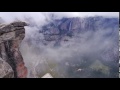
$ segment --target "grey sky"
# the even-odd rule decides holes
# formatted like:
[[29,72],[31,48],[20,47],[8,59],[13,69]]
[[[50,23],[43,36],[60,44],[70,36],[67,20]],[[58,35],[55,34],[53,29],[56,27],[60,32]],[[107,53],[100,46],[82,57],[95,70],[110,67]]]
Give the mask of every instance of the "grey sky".
[[10,22],[14,21],[15,18],[17,18],[21,20],[24,20],[24,17],[30,17],[34,18],[34,19],[36,23],[40,23],[41,21],[44,22],[46,18],[49,19],[50,19],[50,15],[54,15],[55,18],[70,17],[78,17],[93,16],[97,16],[95,15],[99,16],[112,17],[119,17],[119,12],[0,12],[0,17],[2,17],[6,22]]

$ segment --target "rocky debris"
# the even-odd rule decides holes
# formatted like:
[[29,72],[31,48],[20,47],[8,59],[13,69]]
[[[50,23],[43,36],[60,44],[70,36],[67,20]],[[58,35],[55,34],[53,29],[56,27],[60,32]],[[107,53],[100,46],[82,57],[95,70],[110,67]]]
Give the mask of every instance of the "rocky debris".
[[0,57],[0,78],[14,78],[14,73],[11,66],[6,62],[2,59]]
[[4,25],[0,26],[0,57],[10,64],[10,65],[12,68],[14,72],[14,77],[17,78],[26,78],[27,74],[27,69],[24,64],[23,58],[19,50],[19,46],[22,40],[24,39],[25,35],[25,28],[23,27],[28,25],[24,22],[20,22],[20,21],[18,22],[14,22],[10,24],[6,25]]

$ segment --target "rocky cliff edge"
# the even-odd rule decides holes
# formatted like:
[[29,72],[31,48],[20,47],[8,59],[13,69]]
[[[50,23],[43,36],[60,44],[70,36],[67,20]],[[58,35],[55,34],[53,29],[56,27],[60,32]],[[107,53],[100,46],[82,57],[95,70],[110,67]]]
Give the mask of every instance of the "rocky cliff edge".
[[[23,58],[19,50],[19,46],[22,40],[24,39],[25,35],[25,30],[24,26],[27,26],[27,23],[19,21],[18,22],[14,22],[6,25],[4,24],[0,24],[0,59],[1,57],[3,61],[4,59],[4,62],[8,63],[12,68],[12,69],[14,72],[14,78],[26,78],[27,76],[27,68],[25,66]],[[2,77],[4,77],[3,75]]]

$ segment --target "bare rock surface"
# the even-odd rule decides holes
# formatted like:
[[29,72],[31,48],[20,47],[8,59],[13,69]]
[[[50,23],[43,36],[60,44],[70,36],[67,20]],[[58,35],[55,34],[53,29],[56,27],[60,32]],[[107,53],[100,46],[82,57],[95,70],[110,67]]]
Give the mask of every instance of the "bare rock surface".
[[14,73],[11,66],[6,62],[2,59],[0,57],[0,78],[14,78]]
[[26,78],[27,74],[27,69],[24,64],[23,58],[20,51],[19,50],[19,45],[20,45],[22,40],[24,39],[25,35],[25,30],[24,26],[26,26],[28,25],[24,22],[18,21],[20,22],[14,22],[7,25],[3,24],[0,25],[0,57],[9,64],[12,68],[14,72],[14,77],[17,78]]

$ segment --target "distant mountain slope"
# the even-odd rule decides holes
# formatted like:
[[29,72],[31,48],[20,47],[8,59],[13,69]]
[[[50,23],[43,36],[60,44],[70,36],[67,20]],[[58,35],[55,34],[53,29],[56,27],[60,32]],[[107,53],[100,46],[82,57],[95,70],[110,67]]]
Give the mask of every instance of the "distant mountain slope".
[[62,39],[66,41],[68,41],[68,38],[72,37],[79,33],[84,33],[88,31],[97,32],[95,31],[102,30],[107,30],[111,31],[107,34],[110,35],[111,35],[115,37],[117,36],[117,32],[119,31],[115,31],[118,29],[118,24],[119,22],[117,18],[106,18],[98,16],[99,17],[95,17],[79,18],[64,18],[59,20],[55,20],[47,25],[43,26],[42,30],[39,31],[39,32],[44,34],[44,39],[47,41],[56,41],[56,43]]

